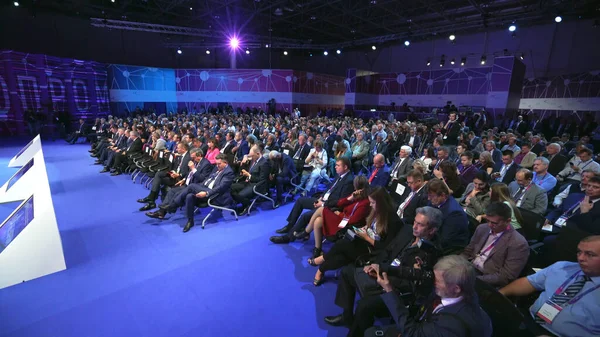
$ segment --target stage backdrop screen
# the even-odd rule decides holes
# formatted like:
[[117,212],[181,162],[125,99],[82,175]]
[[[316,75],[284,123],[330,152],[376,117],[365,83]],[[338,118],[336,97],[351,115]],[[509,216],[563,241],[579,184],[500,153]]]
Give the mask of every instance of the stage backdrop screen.
[[13,185],[32,167],[34,163],[34,159],[32,158],[28,163],[20,168],[10,179],[7,186],[8,191],[11,187]]
[[34,216],[33,196],[23,202],[0,226],[0,253],[19,235],[32,220]]

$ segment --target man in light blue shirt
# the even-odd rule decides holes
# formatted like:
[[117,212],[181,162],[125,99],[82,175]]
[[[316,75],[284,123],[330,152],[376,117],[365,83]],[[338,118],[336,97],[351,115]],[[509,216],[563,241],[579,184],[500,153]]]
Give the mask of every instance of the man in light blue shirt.
[[600,236],[590,236],[580,241],[578,246],[577,257],[578,263],[570,262],[558,262],[530,276],[518,279],[499,291],[506,296],[525,296],[538,291],[543,291],[536,301],[530,308],[531,315],[540,326],[558,336],[564,336],[583,337],[600,336]]
[[541,188],[548,193],[556,186],[557,180],[552,174],[548,173],[549,160],[544,157],[539,157],[534,160],[533,171],[533,182]]

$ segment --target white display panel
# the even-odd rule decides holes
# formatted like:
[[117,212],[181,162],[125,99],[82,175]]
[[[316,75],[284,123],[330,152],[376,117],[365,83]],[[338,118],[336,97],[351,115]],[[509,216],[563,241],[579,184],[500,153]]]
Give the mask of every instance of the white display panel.
[[[12,177],[0,190],[0,203],[12,202],[20,200],[24,200],[7,219],[3,221],[0,231],[0,289],[66,269],[61,240],[53,205],[43,152],[40,144],[39,151],[24,163],[25,167]],[[28,147],[20,156],[26,155],[32,146]]]
[[34,157],[37,152],[41,150],[41,140],[40,135],[38,135],[18,152],[9,162],[8,167],[20,167],[26,164],[30,159]]

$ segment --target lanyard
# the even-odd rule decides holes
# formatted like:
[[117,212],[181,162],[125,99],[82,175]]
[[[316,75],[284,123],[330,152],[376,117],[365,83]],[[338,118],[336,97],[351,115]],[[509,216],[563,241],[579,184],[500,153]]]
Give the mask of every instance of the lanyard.
[[539,177],[536,173],[536,184],[541,185],[542,182],[547,178],[548,174],[547,172],[545,175],[544,173],[543,179],[539,180],[537,180],[538,177],[539,179]]
[[449,198],[447,199],[445,200],[447,201],[445,201],[441,204],[436,207],[439,209],[440,209],[448,202]]
[[578,202],[577,202],[566,211],[563,214],[563,216],[566,216],[569,217],[566,215],[572,212],[580,206],[580,203],[585,199],[583,198]]
[[352,211],[349,217],[346,218],[349,219],[353,216],[353,215],[359,203],[360,202],[356,202]]
[[[573,304],[578,301],[583,297],[588,294],[600,288],[600,284],[599,284],[574,297],[566,303],[570,305]],[[580,270],[567,279],[555,292],[554,295],[558,295],[564,292],[566,288],[567,284],[568,284],[579,275],[579,274],[583,272]]]
[[460,175],[463,175],[464,174],[473,167],[473,165],[469,165],[469,166],[465,168],[464,166],[463,168],[460,172]]
[[[531,184],[527,186],[528,187],[524,189],[519,197],[518,201],[522,200],[526,192],[531,188],[532,184]],[[517,191],[513,197],[514,198],[519,192]]]
[[503,236],[506,231],[507,230],[505,230],[488,246],[484,249],[477,255],[482,256],[484,255],[494,247],[502,236]]
[[[586,167],[594,161],[591,159],[584,165],[584,166],[580,168],[580,171],[581,173],[585,168]],[[579,172],[575,172],[578,173],[579,173]]]

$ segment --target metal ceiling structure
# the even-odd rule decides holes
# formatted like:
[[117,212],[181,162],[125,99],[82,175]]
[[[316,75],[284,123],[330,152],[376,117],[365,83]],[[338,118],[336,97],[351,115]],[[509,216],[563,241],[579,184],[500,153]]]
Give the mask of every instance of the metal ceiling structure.
[[226,35],[239,35],[247,47],[258,47],[268,44],[274,48],[351,48],[376,43],[397,43],[405,39],[413,41],[433,38],[441,34],[454,34],[504,28],[514,22],[521,27],[553,22],[555,16],[560,15],[568,20],[600,18],[600,3],[594,0],[381,0],[147,0],[59,0],[39,1],[35,3],[36,9],[92,18],[91,23],[95,27],[152,32],[170,36],[169,44],[185,43],[200,47],[209,47],[222,44]]

